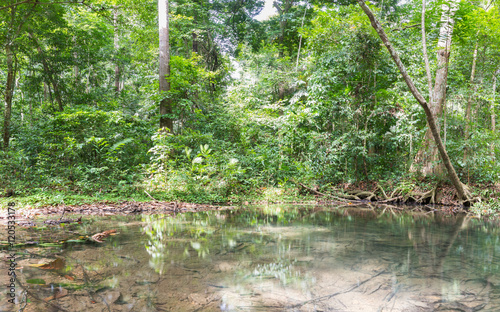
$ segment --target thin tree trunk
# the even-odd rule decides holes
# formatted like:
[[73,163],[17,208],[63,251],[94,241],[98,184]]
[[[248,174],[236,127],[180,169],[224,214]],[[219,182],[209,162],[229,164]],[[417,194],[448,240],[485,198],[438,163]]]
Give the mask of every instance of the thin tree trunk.
[[[169,16],[168,18],[169,5],[168,0],[159,0],[158,4],[159,16],[159,86],[159,91],[165,95],[170,89],[170,84],[169,80],[170,76],[170,60],[169,37]],[[167,96],[160,101],[160,129],[168,128],[170,132],[173,132],[173,121],[170,115],[172,114],[172,106],[171,101]]]
[[444,104],[443,115],[443,142],[445,147],[446,147],[447,135],[447,104],[446,100]]
[[192,52],[198,53],[199,51],[198,45],[198,41],[196,32],[193,31],[192,34]]
[[435,117],[430,107],[413,83],[404,66],[400,59],[398,54],[390,42],[382,27],[371,11],[366,5],[363,0],[357,0],[362,9],[369,18],[372,26],[377,32],[382,41],[388,50],[394,61],[401,73],[406,83],[412,94],[424,110],[430,130],[432,134],[444,164],[448,172],[448,175],[458,194],[459,199],[464,200],[467,204],[470,200],[470,196],[464,185],[460,181],[454,169],[441,139]]
[[500,73],[498,72],[494,75],[493,80],[493,92],[491,106],[491,129],[494,134],[496,130],[496,120],[495,109],[496,91],[496,86],[497,80],[496,75]]
[[[492,100],[490,105],[491,119],[491,130],[493,135],[495,136],[496,128],[496,118],[495,107],[496,93],[497,77],[500,73],[500,69],[493,74],[493,88]],[[491,151],[493,156],[495,155],[494,153],[495,149],[495,145],[493,142],[491,145]]]
[[12,108],[13,91],[14,91],[16,71],[16,67],[14,63],[14,57],[12,49],[9,43],[5,48],[6,53],[7,73],[7,78],[4,97],[5,103],[3,133],[3,149],[4,151],[8,150],[10,138],[10,127]]
[[[299,38],[299,44],[298,49],[296,62],[296,66],[295,71],[299,70],[298,69],[299,60],[301,47],[302,41],[302,36],[300,33]],[[304,24],[304,21],[306,14],[308,6],[307,2],[304,11],[304,13],[301,25],[302,28]]]
[[42,64],[47,75],[50,83],[52,84],[55,98],[58,104],[59,111],[63,111],[64,109],[63,105],[60,91],[58,85],[58,83],[54,77],[53,72],[51,71],[49,66],[46,61],[43,51],[37,41],[33,33],[30,30],[29,34],[30,38],[34,41],[37,50],[40,55],[42,60]]
[[52,77],[52,82],[54,89],[54,93],[56,100],[58,104],[59,111],[61,111],[61,113],[64,109],[62,101],[61,94],[60,90],[58,86],[58,82],[53,78]]
[[427,0],[423,0],[422,11],[421,25],[422,31],[422,38],[423,54],[427,76],[428,88],[429,103],[433,103],[432,94],[432,75],[431,73],[429,60],[427,50],[426,38],[425,23],[426,1]]
[[466,163],[468,151],[468,147],[467,147],[470,134],[469,135],[471,122],[471,109],[473,96],[475,92],[475,88],[474,83],[476,67],[478,47],[479,42],[477,40],[473,54],[473,59],[471,73],[469,84],[470,88],[470,93],[468,98],[466,110],[465,133],[465,138],[466,142],[464,150],[463,159]]
[[280,34],[278,38],[279,45],[278,50],[279,48],[279,57],[282,58],[284,57],[284,46],[283,46],[286,27],[287,25],[287,20],[286,15],[289,11],[291,8],[293,4],[293,0],[284,0],[283,3],[283,7],[280,7],[278,3],[274,0],[273,5],[277,10],[279,14],[280,18]]
[[78,64],[78,54],[76,51],[77,48],[76,43],[76,36],[73,36],[73,41],[75,52],[73,52],[74,64],[74,71],[75,85],[77,84],[78,80],[79,71]]
[[120,67],[118,61],[119,46],[118,41],[119,43],[118,30],[118,25],[117,21],[118,15],[118,11],[116,7],[114,9],[113,19],[114,29],[114,38],[115,60],[115,94],[119,96],[120,90]]
[[44,93],[43,98],[45,100],[49,100],[49,95],[48,86],[46,82],[44,80],[43,82],[43,95]]
[[53,107],[54,102],[53,100],[52,89],[50,84],[46,84],[47,86],[48,93],[50,102],[51,104],[52,109]]

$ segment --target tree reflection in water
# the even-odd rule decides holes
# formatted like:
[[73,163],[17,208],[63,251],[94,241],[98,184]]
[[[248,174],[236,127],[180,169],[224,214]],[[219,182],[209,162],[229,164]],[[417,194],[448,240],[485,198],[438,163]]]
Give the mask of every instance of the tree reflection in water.
[[[102,244],[39,249],[46,261],[62,256],[66,261],[62,270],[45,270],[29,266],[35,261],[26,257],[19,262],[24,267],[19,281],[29,286],[30,307],[44,312],[47,306],[43,299],[52,296],[58,287],[67,290],[67,295],[48,301],[68,311],[121,311],[250,310],[311,310],[374,311],[382,309],[407,310],[477,310],[482,308],[491,310],[500,305],[499,272],[499,227],[495,224],[468,217],[426,212],[404,213],[397,207],[386,206],[379,210],[369,206],[325,207],[269,205],[264,207],[179,214],[175,216],[144,215],[135,220],[117,217],[100,219],[84,225],[77,231],[90,233],[115,228],[120,232]],[[26,282],[33,278],[44,281],[45,285],[33,285]],[[43,236],[40,231],[32,235]]]

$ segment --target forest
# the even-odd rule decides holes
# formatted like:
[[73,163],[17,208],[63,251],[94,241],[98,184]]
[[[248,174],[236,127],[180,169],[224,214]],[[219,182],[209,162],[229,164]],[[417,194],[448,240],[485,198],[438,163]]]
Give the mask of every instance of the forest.
[[[305,200],[320,197],[326,200],[371,200],[433,204],[463,204],[481,215],[493,215],[500,211],[500,138],[495,116],[500,113],[500,12],[497,0],[440,0],[424,1],[302,0],[153,0],[3,0],[0,5],[0,82],[3,104],[0,109],[1,144],[0,159],[0,202],[15,200],[28,205],[127,200],[157,200],[199,203],[233,203]],[[259,15],[267,4],[275,13],[262,19]]]

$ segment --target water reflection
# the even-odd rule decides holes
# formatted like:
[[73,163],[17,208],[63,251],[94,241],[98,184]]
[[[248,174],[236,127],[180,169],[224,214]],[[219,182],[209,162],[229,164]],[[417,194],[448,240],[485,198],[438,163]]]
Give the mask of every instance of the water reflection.
[[[467,217],[428,213],[403,214],[396,207],[378,211],[367,207],[293,207],[274,205],[258,208],[178,214],[174,217],[162,215],[145,215],[134,218],[117,217],[92,220],[72,231],[81,236],[115,228],[120,234],[109,238],[104,244],[67,245],[57,248],[32,248],[21,250],[19,277],[23,288],[19,287],[18,300],[28,295],[30,302],[17,304],[16,310],[26,304],[25,311],[46,311],[62,309],[69,311],[258,311],[286,310],[291,311],[384,311],[460,310],[464,311],[495,310],[500,306],[499,269],[499,226]],[[43,269],[32,265],[36,263],[47,263],[57,258],[65,258],[65,266],[55,269]],[[23,235],[45,237],[43,233],[26,231]],[[1,310],[13,309],[2,302]]]

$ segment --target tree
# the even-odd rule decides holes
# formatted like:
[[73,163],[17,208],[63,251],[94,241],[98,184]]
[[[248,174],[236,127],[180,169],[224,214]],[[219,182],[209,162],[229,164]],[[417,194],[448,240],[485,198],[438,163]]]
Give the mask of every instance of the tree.
[[116,95],[119,95],[120,91],[120,68],[118,60],[119,49],[119,45],[118,24],[117,20],[118,16],[118,9],[115,5],[115,7],[113,11],[113,17],[114,35],[114,39],[115,59],[116,57],[115,64],[115,91]]
[[172,112],[172,104],[167,93],[170,91],[170,84],[169,80],[170,76],[170,57],[169,34],[169,4],[168,0],[158,0],[159,28],[159,89],[162,94],[162,98],[160,102],[160,129],[168,128],[169,131],[173,132],[173,120],[171,116]]
[[[470,195],[464,184],[462,184],[451,162],[440,136],[438,127],[436,121],[436,107],[430,106],[415,86],[412,80],[408,74],[405,67],[401,61],[397,52],[392,45],[379,22],[363,0],[357,0],[360,6],[363,10],[370,20],[371,24],[388,50],[396,65],[400,71],[409,89],[414,97],[423,109],[426,115],[429,128],[443,162],[448,172],[448,176],[458,193],[458,197],[466,203],[470,202]],[[446,79],[447,70],[440,77],[436,76],[436,85],[434,90],[435,96],[442,96],[445,94],[445,90],[438,89],[441,87],[437,82],[442,83],[442,79]],[[444,49],[438,52],[446,62],[449,54],[445,44]],[[439,103],[439,99],[435,98],[436,103]]]
[[[448,66],[450,55],[453,29],[455,24],[453,17],[459,5],[458,0],[453,0],[446,4],[442,4],[441,26],[439,32],[439,37],[436,54],[437,60],[437,70],[435,76],[434,88],[432,90],[432,94],[429,94],[429,101],[428,103],[434,119],[439,120],[442,114],[446,97],[446,90],[448,74]],[[442,174],[444,168],[440,165],[435,166],[438,159],[439,150],[434,141],[430,126],[425,133],[424,140],[422,147],[416,155],[415,162],[422,165],[421,173],[425,175],[438,175]],[[431,80],[428,69],[428,81]],[[439,132],[439,123],[436,124]],[[426,55],[426,47],[424,51]],[[423,7],[423,14],[425,12]]]
[[7,78],[5,83],[4,104],[3,146],[3,150],[7,150],[9,146],[10,136],[10,126],[12,110],[12,105],[15,83],[15,78],[18,70],[17,65],[18,39],[25,25],[31,17],[36,8],[37,3],[29,3],[32,5],[19,7],[15,1],[9,1],[8,5],[0,8],[0,18],[6,22],[0,24],[6,28],[0,28],[0,38],[3,43],[3,47],[5,51],[7,70]]
[[[490,106],[491,122],[491,130],[493,134],[495,133],[496,129],[496,121],[495,106],[496,94],[497,78],[500,74],[500,69],[498,69],[493,75],[493,76],[492,97]],[[494,156],[494,151],[495,147],[494,142],[491,146],[492,153]]]
[[283,43],[284,45],[285,32],[287,25],[288,20],[288,16],[287,16],[295,1],[291,0],[283,0],[281,1],[275,1],[274,0],[273,5],[277,10],[279,14],[279,19],[280,31],[278,36],[278,40],[280,57],[284,57],[284,50]]

